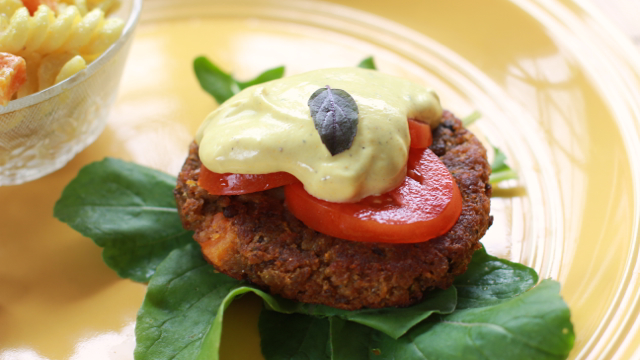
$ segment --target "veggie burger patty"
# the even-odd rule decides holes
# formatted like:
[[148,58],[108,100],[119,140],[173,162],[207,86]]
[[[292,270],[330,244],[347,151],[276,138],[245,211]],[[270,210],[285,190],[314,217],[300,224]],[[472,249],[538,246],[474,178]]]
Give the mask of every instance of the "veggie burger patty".
[[461,121],[445,110],[441,123],[433,132],[433,143],[430,149],[442,160],[457,182],[463,199],[462,212],[457,222],[449,232],[441,236],[424,242],[408,244],[365,243],[334,238],[314,231],[293,216],[285,206],[281,188],[243,195],[229,196],[212,195],[197,185],[201,163],[198,154],[198,146],[193,142],[189,154],[180,174],[174,192],[184,228],[196,231],[194,237],[201,246],[204,256],[217,270],[237,279],[245,279],[277,295],[307,303],[317,303],[348,310],[394,306],[407,306],[419,301],[426,290],[450,287],[455,276],[465,272],[474,251],[480,248],[479,240],[494,220],[489,216],[491,188],[489,183],[490,167],[487,161],[485,149],[474,135],[463,127]]

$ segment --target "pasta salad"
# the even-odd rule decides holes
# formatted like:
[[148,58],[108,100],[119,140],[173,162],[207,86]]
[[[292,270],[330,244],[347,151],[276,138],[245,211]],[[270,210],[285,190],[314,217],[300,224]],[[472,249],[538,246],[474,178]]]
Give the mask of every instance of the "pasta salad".
[[117,18],[107,18],[119,5],[119,0],[0,0],[0,105],[6,106],[10,100],[23,97],[43,90],[68,78],[82,70],[100,55],[121,36],[124,26],[124,20]]

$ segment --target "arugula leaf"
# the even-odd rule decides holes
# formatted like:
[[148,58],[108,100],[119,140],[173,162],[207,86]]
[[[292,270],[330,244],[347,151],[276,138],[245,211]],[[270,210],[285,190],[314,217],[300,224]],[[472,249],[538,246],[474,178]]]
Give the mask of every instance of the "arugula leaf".
[[237,82],[239,89],[242,90],[248,87],[270,81],[278,79],[283,77],[285,69],[283,65],[282,66],[267,70],[254,79],[247,82]]
[[405,336],[397,340],[387,337],[372,339],[370,347],[378,349],[381,354],[380,359],[435,360],[510,360],[514,359],[527,360],[555,360],[566,359],[574,343],[575,336],[570,319],[570,311],[559,294],[559,283],[546,279],[537,286],[521,295],[510,300],[493,306],[473,309],[457,310],[452,314],[440,316],[416,326]]
[[330,320],[326,318],[320,318],[298,314],[289,315],[267,310],[263,310],[260,315],[258,326],[260,334],[262,353],[266,360],[285,360],[302,359],[325,360],[331,359],[331,351],[329,341],[330,330],[329,326]]
[[475,252],[466,272],[455,279],[454,284],[458,292],[458,302],[455,310],[482,307],[492,305],[508,300],[532,288],[538,281],[538,275],[533,269],[518,263],[515,263],[489,255],[484,247]]
[[[321,320],[342,318],[368,325],[397,337],[433,313],[450,313],[455,306],[456,294],[454,289],[436,292],[427,297],[424,302],[411,308],[397,309],[364,310],[351,312],[318,305],[303,304],[271,295],[255,287],[218,273],[203,259],[197,244],[193,243],[183,248],[175,250],[161,263],[150,282],[146,297],[138,315],[136,330],[137,345],[136,350],[136,360],[184,358],[203,359],[218,359],[224,311],[236,297],[249,292],[260,296],[269,310],[263,310],[292,318],[285,322],[293,326],[301,322],[311,322],[316,332],[318,326],[324,326]],[[292,329],[279,325],[296,333],[287,335],[288,340],[301,335],[298,328]],[[326,349],[326,344],[309,343],[304,346],[320,349]],[[267,351],[277,353],[277,347],[266,344]],[[270,313],[263,316],[267,318],[278,317]],[[329,337],[327,321],[327,333],[322,336]],[[305,316],[312,313],[316,316]],[[281,349],[286,352],[288,347]]]
[[202,88],[207,92],[214,97],[218,104],[221,104],[240,91],[250,86],[281,78],[284,74],[284,67],[282,66],[265,71],[254,79],[246,82],[240,82],[227,73],[223,71],[204,56],[200,56],[195,59],[193,65],[196,76]]
[[509,166],[505,163],[506,159],[506,155],[498,148],[492,145],[494,152],[494,158],[491,165],[492,171],[500,171],[505,169]]
[[[263,298],[264,302],[279,302],[278,298],[271,295],[263,291],[252,285],[237,281],[237,286],[227,293],[218,308],[217,314],[210,329],[205,336],[201,345],[202,349],[196,360],[205,360],[218,359],[222,329],[224,312],[231,303],[232,301],[246,293],[251,292]],[[206,279],[210,283],[216,283],[215,279]]]
[[[292,317],[291,324],[296,324],[300,317],[312,319],[337,319],[342,318],[367,325],[385,332],[397,338],[433,313],[445,314],[454,311],[456,300],[456,293],[454,288],[444,291],[436,291],[428,295],[422,303],[409,308],[350,311],[341,310],[319,305],[303,304],[271,295],[255,287],[215,272],[212,266],[202,259],[198,246],[195,243],[184,248],[175,250],[161,263],[150,283],[147,295],[138,316],[136,330],[137,343],[136,360],[159,359],[169,359],[173,356],[198,359],[216,359],[219,351],[223,317],[224,312],[234,299],[250,291],[262,298],[269,312],[277,312]],[[314,326],[320,326],[321,322],[315,320]],[[276,350],[270,345],[264,345],[269,349]],[[310,346],[321,346],[317,344],[306,344]],[[274,316],[262,315],[270,318]]]
[[[384,339],[390,339],[384,333],[360,324],[336,318],[331,318],[330,325],[331,336],[330,341],[332,351],[331,356],[331,360],[364,360],[377,359],[382,352],[372,344],[380,343]],[[400,360],[405,358],[397,358]]]
[[202,88],[207,92],[214,97],[217,102],[221,104],[239,91],[239,88],[232,76],[224,72],[205,57],[201,56],[195,59],[193,65],[196,76]]
[[[248,87],[270,81],[282,78],[286,68],[282,66],[267,70],[262,73],[252,80],[243,82],[237,80],[214,64],[207,57],[201,56],[194,59],[193,65],[195,74],[202,88],[207,92],[214,97],[217,103],[221,104],[240,91]],[[377,70],[372,56],[362,60],[357,66],[361,68]]]
[[[414,360],[510,360],[514,359],[543,360],[566,359],[573,345],[575,336],[571,322],[569,310],[559,294],[559,283],[551,280],[545,280],[536,287],[520,295],[502,303],[473,309],[457,310],[449,315],[436,315],[412,328],[408,333],[396,340],[381,332],[366,326],[337,318],[330,318],[330,326],[331,360],[369,360],[373,359]],[[292,336],[295,329],[288,327],[288,323],[283,319],[277,330],[281,338]],[[279,359],[284,357],[272,356],[266,360]],[[293,355],[286,359],[297,357]]]
[[[488,255],[483,248],[475,253],[467,272],[453,282],[458,289],[458,307],[451,315],[435,315],[414,326],[404,335],[398,338],[390,336],[377,327],[366,326],[340,315],[339,311],[329,318],[330,326],[331,360],[405,359],[409,360],[460,359],[478,360],[491,359],[565,359],[573,346],[574,335],[568,308],[558,293],[559,286],[558,282],[547,280],[531,290],[539,278],[534,270],[525,266]],[[286,315],[281,315],[278,326],[278,336],[284,339],[292,336],[296,329],[288,329]],[[503,349],[508,346],[510,350],[489,350],[499,353],[484,357],[474,349],[479,348]],[[296,358],[291,354],[287,357],[278,357],[276,350],[272,348],[270,360]],[[390,314],[403,309],[388,309]],[[307,307],[310,314],[318,314]],[[308,358],[315,358],[307,351]]]
[[377,70],[374,60],[372,56],[369,57],[364,59],[358,64],[358,67],[366,69]]
[[482,117],[481,113],[478,111],[474,111],[474,112],[467,116],[461,119],[461,121],[464,127],[468,127],[469,126]]
[[106,264],[117,272],[119,276],[141,282],[147,282],[154,272],[157,266],[173,249],[192,242],[192,233],[183,229],[178,214],[172,192],[176,181],[174,177],[152,169],[115,159],[107,158],[102,161],[90,164],[81,169],[77,177],[68,184],[54,207],[54,216],[104,248],[103,257]]
[[[569,317],[568,309],[558,294],[557,283],[548,281],[541,283],[542,287],[531,289],[538,279],[534,269],[489,255],[484,248],[475,253],[467,272],[453,282],[458,289],[458,308],[450,315],[435,315],[411,327],[407,333],[400,337],[392,336],[383,328],[347,318],[338,309],[328,313],[320,306],[300,304],[293,310],[316,316],[329,316],[330,326],[331,360],[406,359],[410,360],[443,359],[476,359],[477,357],[465,357],[459,354],[438,354],[448,347],[454,348],[467,346],[463,335],[449,333],[447,328],[437,326],[439,321],[453,321],[449,317],[475,308],[475,313],[462,313],[477,316],[492,314],[499,316],[504,313],[512,317],[516,336],[537,338],[540,343],[548,342],[547,328],[557,327],[554,333],[566,328],[568,336],[561,345],[562,353],[566,355],[572,346],[573,332]],[[288,327],[287,315],[281,315],[277,328],[278,336],[283,339],[291,337],[298,330]],[[492,359],[527,359],[528,345],[514,344],[518,351],[524,351],[522,357],[519,352],[500,357],[488,357]],[[276,347],[272,347],[268,360],[297,358],[293,352],[281,357]],[[468,324],[459,326],[486,327],[491,330],[504,325],[498,320],[484,324]],[[391,316],[406,309],[384,309]],[[549,302],[549,316],[540,313]],[[483,345],[489,347],[502,344],[501,340]],[[426,331],[444,331],[446,334],[425,334]],[[534,295],[536,300],[525,300]],[[430,349],[438,349],[435,354]],[[313,358],[307,351],[308,358]],[[563,359],[565,355],[556,358]],[[510,322],[504,326],[511,326]],[[293,309],[287,308],[287,312]],[[371,310],[360,310],[366,312]]]
[[222,313],[226,307],[227,298],[232,290],[240,285],[239,281],[220,273],[215,273],[213,267],[204,260],[197,243],[193,242],[187,246],[172,251],[160,265],[150,282],[145,299],[138,314],[135,331],[136,337],[136,348],[134,354],[135,360],[195,359],[199,356],[210,356],[209,359],[218,359],[220,329],[213,329],[218,331],[217,344],[209,339],[204,347],[205,336],[209,337],[215,322],[221,323]]
[[494,159],[491,164],[492,173],[489,180],[492,184],[507,180],[513,179],[517,179],[518,177],[517,173],[510,168],[506,163],[506,155],[498,148],[492,145],[494,152]]
[[[506,155],[498,148],[492,145],[491,145],[494,151],[495,156],[493,161],[491,164],[492,173],[489,180],[491,184],[495,184],[506,180],[517,179],[518,177],[517,173],[514,171],[505,163],[506,159]],[[481,113],[475,110],[473,113],[461,119],[462,124],[467,127],[482,117]]]
[[434,313],[445,314],[453,312],[456,307],[456,289],[452,287],[446,290],[435,290],[425,294],[423,301],[410,307],[400,308],[366,309],[350,311],[338,309],[322,305],[308,304],[293,301],[279,298],[277,303],[267,301],[266,304],[268,309],[284,313],[297,313],[320,317],[326,317],[339,318],[362,324],[374,329],[381,331],[394,338],[400,337],[411,328]]
[[266,309],[285,314],[299,314],[320,317],[340,318],[362,324],[381,331],[395,338],[400,337],[412,327],[433,314],[450,314],[456,307],[456,291],[453,287],[446,290],[436,290],[426,294],[424,299],[421,303],[405,308],[366,309],[350,311],[338,309],[322,305],[302,303],[269,294],[252,285],[244,283],[228,294],[228,299],[232,299],[245,293],[251,292],[262,298]]

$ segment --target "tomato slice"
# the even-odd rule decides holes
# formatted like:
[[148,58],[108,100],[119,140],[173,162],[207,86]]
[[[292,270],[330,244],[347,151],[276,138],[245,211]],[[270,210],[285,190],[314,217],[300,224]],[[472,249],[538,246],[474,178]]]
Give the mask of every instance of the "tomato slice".
[[377,196],[370,196],[356,203],[332,203],[315,198],[306,192],[300,182],[285,187],[285,201],[289,210],[299,219],[312,229],[328,235],[349,240],[369,242],[404,243],[422,242],[444,234],[456,223],[462,208],[462,198],[456,183],[446,167],[430,149],[410,149],[407,176],[401,186],[387,193]]
[[410,146],[412,148],[416,148],[423,149],[431,146],[433,140],[430,126],[428,124],[411,119],[408,119],[409,130],[411,139]]
[[228,173],[222,174],[213,172],[209,170],[203,165],[201,165],[200,174],[198,185],[214,195],[238,195],[262,191],[298,182],[297,178],[290,174],[285,172],[280,172],[265,174],[236,174]]
[[0,52],[0,105],[5,106],[7,105],[13,96],[27,80],[27,75],[26,62],[22,57],[3,52]]

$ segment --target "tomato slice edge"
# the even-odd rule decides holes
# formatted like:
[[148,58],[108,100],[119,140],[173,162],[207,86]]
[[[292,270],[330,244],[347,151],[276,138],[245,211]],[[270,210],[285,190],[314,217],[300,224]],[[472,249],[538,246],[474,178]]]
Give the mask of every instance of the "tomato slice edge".
[[412,148],[421,148],[419,149],[427,148],[432,145],[433,140],[431,128],[428,124],[414,120],[415,119],[408,119],[408,125],[411,139],[410,146]]
[[285,172],[280,172],[265,174],[242,174],[226,173],[222,174],[213,172],[208,169],[201,163],[198,185],[213,195],[240,195],[262,191],[299,182],[295,176]]
[[[439,214],[432,218],[404,223],[382,223],[369,217],[365,219],[354,215],[354,208],[364,203],[371,203],[371,198],[359,203],[331,203],[316,198],[307,193],[301,184],[294,184],[285,186],[285,203],[293,215],[309,227],[324,234],[353,241],[370,242],[403,243],[413,243],[426,241],[446,233],[455,225],[461,213],[462,207],[462,197],[456,182],[446,169],[451,185],[449,201]],[[437,159],[438,165],[446,168],[439,158],[427,148],[423,152],[429,152]],[[381,204],[381,209],[385,208],[386,204]],[[406,180],[401,187],[406,186]]]

